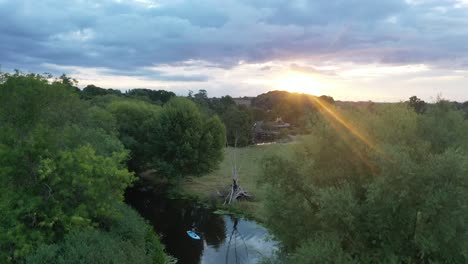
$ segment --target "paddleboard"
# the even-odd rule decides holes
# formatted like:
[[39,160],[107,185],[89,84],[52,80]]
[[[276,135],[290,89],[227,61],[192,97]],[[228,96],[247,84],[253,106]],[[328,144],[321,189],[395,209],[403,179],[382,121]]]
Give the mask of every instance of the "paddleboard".
[[194,232],[189,230],[190,231],[187,231],[188,236],[192,238],[192,239],[199,240],[200,240],[200,236],[199,236],[195,233]]

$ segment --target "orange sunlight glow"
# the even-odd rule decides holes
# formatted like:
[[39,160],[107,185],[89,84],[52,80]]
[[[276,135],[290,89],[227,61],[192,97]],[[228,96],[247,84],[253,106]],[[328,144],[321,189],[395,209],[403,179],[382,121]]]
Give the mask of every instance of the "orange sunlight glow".
[[[323,101],[319,98],[312,98],[312,103],[317,106],[317,108],[323,110],[319,112],[323,114],[337,132],[340,128],[336,125],[341,125],[348,132],[360,142],[365,144],[369,148],[380,156],[389,161],[389,157],[375,144],[371,140],[366,137],[364,133],[345,120],[340,114],[335,111],[328,103]],[[357,142],[344,142],[349,146],[354,149],[359,157],[369,168],[373,170],[375,168],[370,163],[367,158],[363,156],[360,152],[355,149],[351,146]],[[345,141],[347,141],[344,137]]]
[[272,79],[273,86],[277,89],[281,90],[285,90],[291,92],[303,93],[315,95],[320,95],[321,89],[321,85],[318,77],[308,74],[300,72],[294,71],[289,71],[284,74],[273,80]]
[[[280,76],[276,79],[272,80],[273,85],[278,89],[315,95],[320,95],[321,89],[321,83],[319,77],[314,75],[296,71],[288,71],[288,72]],[[344,119],[337,111],[335,111],[331,105],[317,97],[311,97],[312,102],[326,118],[336,130],[340,130],[339,125],[343,128],[355,138],[359,142],[363,143],[373,151],[387,159],[387,155],[374,144],[371,140],[366,137],[364,133],[355,127],[349,122]],[[361,153],[355,149],[357,154],[364,162],[370,166],[366,158],[363,157]],[[350,147],[357,142],[346,142]]]

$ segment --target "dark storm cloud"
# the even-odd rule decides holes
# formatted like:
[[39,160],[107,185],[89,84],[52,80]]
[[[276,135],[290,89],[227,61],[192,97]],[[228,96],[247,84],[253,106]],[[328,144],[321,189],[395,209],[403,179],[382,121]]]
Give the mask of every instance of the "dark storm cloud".
[[42,1],[22,0],[16,1],[0,0],[0,63],[7,67],[15,67],[35,70],[41,63],[107,68],[167,80],[205,81],[207,76],[166,76],[145,72],[142,67],[163,64],[174,64],[189,60],[207,61],[222,67],[234,66],[241,60],[248,62],[304,58],[319,62],[324,60],[333,61],[374,62],[397,64],[410,63],[438,64],[447,61],[454,61],[454,66],[467,64],[468,58],[468,8],[459,1],[352,0],[320,1],[290,0],[251,0],[155,1],[90,1],[82,0],[66,1],[50,0]]

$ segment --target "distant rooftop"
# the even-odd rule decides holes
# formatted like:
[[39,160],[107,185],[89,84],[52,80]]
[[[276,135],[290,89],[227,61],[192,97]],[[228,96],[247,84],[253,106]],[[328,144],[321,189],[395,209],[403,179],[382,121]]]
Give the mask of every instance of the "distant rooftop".
[[244,105],[250,107],[251,105],[252,99],[255,97],[240,97],[238,98],[233,98],[234,102],[238,105]]

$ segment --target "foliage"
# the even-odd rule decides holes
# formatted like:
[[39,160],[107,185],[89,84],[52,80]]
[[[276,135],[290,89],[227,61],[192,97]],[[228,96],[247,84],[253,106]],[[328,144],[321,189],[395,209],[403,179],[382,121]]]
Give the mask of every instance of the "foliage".
[[372,263],[465,263],[468,259],[468,230],[466,224],[468,220],[468,160],[466,131],[468,124],[459,113],[442,101],[422,115],[418,115],[401,104],[389,105],[375,105],[372,110],[362,109],[320,111],[312,122],[314,126],[311,135],[295,146],[294,154],[289,157],[269,156],[263,163],[264,179],[269,189],[266,202],[268,224],[277,237],[283,242],[289,255],[289,263],[346,263],[351,262]]
[[290,256],[287,261],[291,263],[334,263],[338,264],[347,263],[354,263],[351,256],[343,250],[341,246],[341,242],[339,236],[331,234],[320,234],[318,235],[314,235],[312,239],[305,242]]
[[[112,119],[104,110],[91,109],[88,104],[80,100],[76,91],[70,84],[58,81],[50,83],[43,76],[31,74],[25,75],[18,72],[12,75],[4,74],[0,86],[0,206],[2,214],[0,221],[0,261],[7,262],[19,260],[40,244],[58,241],[67,233],[77,228],[99,226],[101,219],[115,216],[115,211],[109,206],[110,202],[122,201],[125,188],[132,182],[133,177],[122,164],[127,158],[128,154],[116,137],[113,130]],[[104,126],[98,127],[101,122]]]
[[224,144],[225,133],[223,125],[217,117],[208,118],[202,114],[194,103],[187,99],[181,98],[172,98],[164,107],[161,112],[158,125],[153,138],[156,154],[154,157],[154,162],[159,172],[165,176],[174,177],[189,175],[195,175],[212,170],[222,159],[222,151]]
[[131,100],[115,99],[108,104],[106,108],[113,114],[116,119],[120,139],[124,146],[131,151],[131,158],[128,162],[129,169],[135,171],[142,171],[148,168],[148,166],[154,155],[155,148],[151,144],[158,121],[158,116],[160,111],[160,107],[143,101],[135,100]]
[[465,119],[468,119],[468,101],[465,102],[461,104],[461,109],[464,111],[465,115]]
[[133,97],[138,99],[142,99],[146,98],[151,102],[158,104],[163,104],[169,101],[171,98],[176,96],[173,92],[162,90],[139,89],[138,89],[133,89],[126,92],[127,97],[128,96]]
[[208,97],[207,91],[203,89],[201,90],[199,90],[199,92],[195,94],[189,93],[189,98],[190,98],[203,110],[201,111],[209,112],[210,110],[210,100]]
[[132,263],[137,263],[141,264],[148,263],[167,263],[168,260],[161,245],[151,227],[132,209],[125,205],[120,205],[119,208],[120,217],[114,219],[108,232],[90,228],[81,230],[74,231],[66,235],[63,241],[57,244],[45,245],[40,246],[35,252],[27,257],[26,264],[71,263],[113,263],[117,264]]
[[171,98],[176,96],[173,92],[162,90],[138,89],[133,89],[128,91],[123,94],[120,90],[112,89],[107,89],[95,86],[96,85],[87,85],[80,93],[81,98],[86,99],[95,99],[104,96],[113,96],[130,98],[137,99],[140,101],[144,101],[160,105],[165,103]]
[[444,100],[439,100],[438,102],[427,109],[427,113],[420,118],[420,136],[431,143],[433,151],[438,153],[442,152],[450,146],[468,149],[468,132],[468,127],[467,123],[464,119],[464,112],[457,110],[455,104]]
[[219,98],[211,98],[210,103],[210,108],[217,114],[221,116],[224,113],[229,109],[233,107],[236,107],[236,104],[234,100],[231,96],[227,95],[228,96],[223,96]]
[[251,110],[243,106],[238,106],[232,97],[228,96],[223,96],[219,98],[208,98],[207,90],[201,90],[195,94],[190,94],[189,98],[196,103],[199,108],[205,113],[209,115],[218,115],[226,128],[226,143],[230,146],[236,145],[236,138],[237,140],[237,147],[243,147],[252,144],[252,136],[253,116]]
[[107,95],[113,95],[120,96],[121,94],[120,90],[110,89],[106,89],[98,87],[94,85],[87,85],[81,92],[80,96],[84,99],[91,99],[95,97]]
[[426,110],[426,106],[427,106],[426,102],[422,100],[415,96],[413,96],[409,98],[409,106],[414,109],[415,112],[419,114],[423,114]]
[[233,106],[226,109],[222,116],[221,116],[226,128],[226,132],[227,142],[230,146],[236,146],[241,147],[249,145],[252,143],[253,131],[252,132],[253,119],[251,114],[247,111],[240,108],[236,106]]
[[315,96],[306,94],[292,93],[284,91],[272,91],[259,95],[253,99],[252,106],[258,109],[265,111],[266,119],[272,121],[279,117],[280,117],[286,122],[290,123],[295,126],[303,128],[305,124],[304,119],[307,115],[317,110],[316,103],[317,100],[321,100],[329,104],[334,104],[334,98],[327,96],[322,96],[319,98]]

